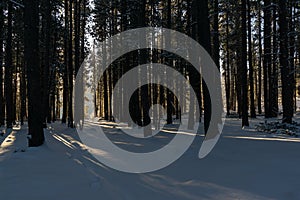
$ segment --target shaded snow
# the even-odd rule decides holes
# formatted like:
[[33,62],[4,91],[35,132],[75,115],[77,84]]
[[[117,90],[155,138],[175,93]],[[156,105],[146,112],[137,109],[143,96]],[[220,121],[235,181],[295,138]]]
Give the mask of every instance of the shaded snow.
[[[197,136],[194,142],[187,152],[178,160],[166,168],[152,173],[140,174],[128,174],[116,171],[101,164],[90,155],[86,149],[85,145],[81,143],[76,132],[58,123],[52,124],[50,128],[45,130],[46,144],[37,148],[27,148],[26,129],[14,130],[3,142],[0,149],[0,198],[12,200],[49,200],[57,199],[72,200],[82,199],[125,200],[146,199],[169,200],[230,199],[300,199],[300,173],[299,169],[300,163],[300,138],[283,138],[279,140],[269,135],[256,132],[253,127],[260,120],[252,120],[250,128],[242,130],[240,126],[241,122],[236,119],[228,119],[223,130],[223,134],[215,148],[208,156],[202,160],[198,159],[198,153],[203,137]],[[137,144],[122,140],[115,129],[111,129],[110,131],[117,143],[127,149],[142,147]],[[164,133],[163,137],[170,138],[172,134]]]

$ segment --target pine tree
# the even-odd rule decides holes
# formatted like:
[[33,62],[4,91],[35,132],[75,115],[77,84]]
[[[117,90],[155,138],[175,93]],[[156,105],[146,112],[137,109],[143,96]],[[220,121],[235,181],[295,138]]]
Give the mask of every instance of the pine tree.
[[13,7],[11,2],[9,0],[8,4],[8,8],[7,27],[7,34],[6,43],[5,54],[6,52],[5,59],[5,83],[4,87],[6,107],[6,124],[7,128],[12,128],[13,122],[13,93],[12,80],[13,76],[12,71],[13,67],[12,46],[12,17]]
[[38,13],[39,1],[37,0],[25,0],[24,3],[24,23],[25,27],[24,32],[24,40],[25,50],[24,48],[25,63],[27,70],[27,75],[28,105],[28,129],[30,137],[29,140],[29,146],[41,146],[44,142],[42,104],[41,93],[42,95],[41,86],[41,71],[39,57],[39,11]]
[[241,28],[242,36],[242,40],[241,47],[242,45],[241,58],[241,78],[242,96],[242,126],[249,126],[248,115],[248,89],[247,78],[248,80],[247,73],[247,35],[246,24],[247,26],[246,17],[246,0],[242,0],[241,9],[241,18],[242,16],[241,24],[242,22]]
[[[4,31],[1,31],[0,34],[0,126],[4,125],[4,117],[5,113],[4,108],[3,88],[3,62],[4,54],[3,49],[4,35]],[[0,26],[1,30],[4,30],[4,15],[3,10],[4,12],[4,6],[3,2],[1,3],[0,4]]]
[[264,92],[264,101],[265,117],[267,118],[271,117],[270,104],[270,100],[269,81],[270,77],[269,76],[271,69],[271,13],[270,8],[271,4],[271,0],[264,0],[264,47],[263,72]]
[[250,114],[251,118],[255,118],[256,117],[255,104],[254,85],[253,62],[252,52],[253,54],[252,47],[252,39],[251,20],[251,4],[250,0],[247,0],[247,4],[248,10],[247,8],[248,18],[247,22],[248,26],[248,53],[249,71],[249,75],[250,93]]
[[286,123],[292,123],[293,113],[293,108],[294,80],[294,70],[288,62],[288,37],[287,32],[288,34],[287,7],[287,1],[285,0],[279,0],[279,24],[280,30],[279,28],[280,36],[280,66],[281,70],[282,92],[282,97],[283,115],[283,119],[282,121]]

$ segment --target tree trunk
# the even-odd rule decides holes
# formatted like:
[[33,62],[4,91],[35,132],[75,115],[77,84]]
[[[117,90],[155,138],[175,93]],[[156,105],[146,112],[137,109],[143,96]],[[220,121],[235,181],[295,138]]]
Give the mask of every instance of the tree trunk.
[[[192,15],[195,19],[196,17],[197,25],[197,31],[198,35],[197,40],[202,47],[209,53],[211,53],[211,46],[210,39],[211,41],[210,32],[209,17],[208,6],[208,0],[198,1],[199,0],[194,0],[192,4],[192,6],[194,6]],[[204,130],[206,134],[207,132],[210,124],[211,116],[211,101],[208,89],[206,84],[203,80],[202,88],[203,92],[204,108]],[[200,91],[200,85],[195,86],[195,91]]]
[[277,58],[278,60],[277,53],[278,49],[277,45],[278,41],[277,32],[277,19],[276,21],[277,15],[277,8],[274,7],[273,10],[273,33],[273,37],[272,41],[273,45],[272,50],[272,71],[270,72],[271,76],[269,77],[270,83],[270,97],[273,97],[271,98],[270,99],[270,116],[273,117],[277,117],[278,115],[278,71]]
[[212,56],[217,67],[220,68],[220,48],[219,31],[219,0],[214,0],[214,7],[213,24],[213,45]]
[[258,24],[259,22],[258,27],[258,41],[259,54],[258,71],[258,93],[257,97],[258,111],[259,114],[262,114],[262,110],[261,106],[262,104],[261,100],[262,96],[262,68],[261,70],[262,64],[262,43],[261,32],[262,34],[261,25],[261,0],[258,0]]
[[[3,49],[3,45],[4,31],[1,31],[0,34],[0,126],[4,125],[4,118],[5,112],[4,107],[3,88],[3,60],[4,56]],[[3,15],[4,5],[2,4],[0,4],[0,26],[1,30],[4,30],[4,13]]]
[[20,115],[21,125],[25,124],[24,123],[24,120],[26,116],[26,98],[27,94],[26,85],[26,70],[25,65],[23,62],[21,68],[20,86],[20,97],[21,103],[20,101],[21,107]]
[[66,123],[67,119],[68,109],[68,95],[69,97],[68,88],[68,84],[69,86],[68,79],[68,37],[69,39],[68,32],[69,23],[68,10],[68,1],[70,0],[64,0],[65,20],[64,40],[64,62],[63,81],[63,106],[62,119],[62,123]]
[[256,117],[255,104],[255,98],[254,85],[253,68],[252,51],[252,39],[251,22],[251,5],[250,0],[247,0],[248,10],[248,51],[249,69],[249,75],[250,93],[250,114],[251,118],[255,118]]
[[48,127],[47,126],[47,122],[50,123],[51,119],[47,117],[49,110],[49,93],[50,81],[51,81],[49,77],[50,65],[50,44],[51,24],[51,13],[50,0],[43,0],[42,6],[43,4],[44,8],[44,13],[43,17],[45,18],[44,21],[44,26],[46,27],[43,27],[44,32],[44,36],[45,42],[43,47],[45,51],[43,63],[43,90],[43,114],[44,128]]
[[6,102],[6,124],[7,128],[12,128],[13,120],[13,96],[12,77],[12,67],[13,69],[12,61],[13,63],[12,56],[12,13],[13,9],[12,4],[9,0],[8,5],[8,12],[7,27],[7,31],[6,50],[5,48],[6,55],[5,60],[6,64],[5,69],[5,83],[4,87]]
[[231,115],[230,114],[231,106],[230,97],[231,92],[231,88],[234,88],[232,87],[231,86],[231,78],[230,57],[229,39],[229,11],[228,9],[230,8],[227,8],[226,15],[226,68],[225,72],[226,90],[226,104],[227,116]]
[[17,40],[15,44],[16,48],[15,59],[15,63],[13,69],[13,104],[13,124],[15,124],[18,119],[17,112],[18,112],[17,103],[17,99],[18,83],[17,84],[18,79],[17,75],[19,70],[20,60],[20,42],[17,38]]
[[24,21],[25,27],[24,32],[25,42],[24,40],[25,49],[24,53],[25,59],[25,65],[27,66],[28,94],[28,120],[29,134],[31,137],[29,140],[29,146],[39,146],[44,143],[44,139],[42,114],[41,83],[40,76],[41,78],[41,72],[39,60],[39,14],[38,10],[39,4],[37,0],[27,0],[23,2],[25,7],[24,12]]
[[[294,13],[292,4],[296,2],[292,1],[290,4],[289,13],[289,28],[288,26],[289,31],[288,36],[289,34],[289,60],[290,68],[293,69],[295,68],[295,62],[294,64],[295,56],[295,36],[296,36],[295,31],[295,23],[293,19],[296,16],[293,16],[293,12]],[[295,109],[294,109],[296,112],[297,108],[297,101],[296,94],[294,91],[295,96],[294,105]],[[297,73],[293,73],[296,75],[297,75]],[[298,33],[299,35],[299,30]],[[296,82],[294,83],[296,84]],[[294,86],[296,87],[296,85]],[[296,79],[296,76],[295,77]]]
[[241,11],[242,19],[241,24],[242,38],[241,49],[242,47],[241,58],[241,76],[242,96],[242,127],[247,126],[249,126],[248,115],[248,96],[247,71],[247,35],[246,24],[247,26],[246,17],[246,0],[242,0]]
[[68,78],[69,80],[68,84],[69,88],[68,93],[69,91],[68,104],[68,127],[74,128],[73,127],[73,81],[74,77],[73,58],[73,5],[72,1],[74,0],[70,0],[69,5],[69,22],[70,20],[69,27],[69,38],[68,57],[69,55],[68,62]]
[[282,96],[283,116],[283,120],[281,120],[285,123],[292,123],[293,113],[293,108],[294,80],[294,70],[290,64],[289,66],[288,59],[288,37],[287,33],[288,29],[287,10],[287,4],[286,0],[279,0],[279,24],[280,30],[279,28],[280,36],[280,66],[281,70],[282,92]]
[[[171,92],[170,90],[166,90],[167,94],[167,124],[171,124],[173,123],[172,114],[172,107]],[[171,17],[172,19],[171,12],[171,0],[168,0],[167,3],[167,28],[171,29],[172,27],[172,22]],[[166,40],[164,41],[168,44],[166,45],[169,46],[171,45],[171,38],[170,34],[169,36],[166,36]],[[173,67],[172,64],[172,58],[166,58],[167,62],[167,64],[169,67]]]
[[[108,90],[108,76],[109,70],[107,70],[109,69],[105,70],[103,78],[103,93],[104,109],[103,107],[104,111],[104,120],[109,120],[109,115],[108,111],[109,107]],[[107,55],[106,54],[106,44],[104,44],[102,48],[103,48],[103,56],[105,59]],[[104,67],[106,65],[106,61],[104,58],[103,63]]]
[[78,1],[79,0],[75,0],[74,3],[74,37],[75,55],[75,75],[76,75],[79,69],[80,65],[80,5]]
[[[141,87],[141,98],[142,112],[143,120],[142,118],[143,123],[143,127],[144,137],[147,137],[152,135],[152,130],[150,125],[151,121],[149,114],[150,105],[149,98],[149,89],[148,85],[144,85],[146,86]],[[146,25],[146,0],[142,0],[140,4],[140,13],[138,22],[138,26],[141,27],[145,27]],[[149,54],[148,50],[144,49],[143,50],[139,50],[139,65],[147,63],[147,59]],[[148,75],[147,77],[148,70],[142,68],[141,73],[141,79],[143,80],[147,80]],[[170,0],[167,1],[170,3]],[[167,105],[168,107],[171,105]],[[142,42],[146,42],[146,39],[145,41]]]
[[270,117],[270,110],[269,83],[269,72],[271,69],[271,15],[270,10],[271,0],[264,0],[264,8],[265,6],[264,15],[264,64],[263,68],[264,90],[264,101],[265,117],[268,118]]

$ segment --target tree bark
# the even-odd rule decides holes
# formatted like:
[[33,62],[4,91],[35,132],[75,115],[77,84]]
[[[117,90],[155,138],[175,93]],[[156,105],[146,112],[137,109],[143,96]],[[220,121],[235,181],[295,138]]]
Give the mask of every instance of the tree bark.
[[24,22],[25,26],[24,33],[24,43],[25,47],[24,51],[25,59],[25,65],[27,66],[28,94],[28,121],[29,135],[31,135],[31,138],[29,138],[29,146],[39,146],[44,143],[44,139],[42,114],[41,83],[41,72],[39,60],[39,14],[38,10],[39,2],[36,0],[27,0],[23,2],[25,7],[24,12]]
[[269,83],[269,72],[271,69],[271,15],[270,10],[271,0],[264,0],[264,48],[264,64],[263,68],[264,90],[264,103],[265,117],[268,118],[270,117],[270,110]]
[[73,127],[73,84],[74,76],[73,57],[73,0],[70,0],[69,5],[69,22],[70,20],[69,27],[69,38],[68,43],[69,41],[68,54],[68,84],[69,88],[68,93],[69,93],[68,100],[68,127],[74,128]]
[[[4,31],[1,31],[0,34],[0,126],[6,125],[4,123],[4,118],[5,112],[4,108],[6,108],[2,105],[4,105],[3,90],[3,60],[4,56],[3,47],[3,43]],[[0,26],[1,30],[4,30],[4,13],[3,15],[4,5],[2,4],[0,4]]]
[[242,127],[247,126],[249,126],[248,113],[248,89],[247,78],[248,80],[247,73],[247,35],[246,24],[247,26],[246,17],[246,0],[242,0],[241,9],[242,20],[241,22],[242,40],[241,47],[242,45],[241,60],[241,76],[242,96]]
[[258,0],[258,24],[259,28],[258,33],[258,42],[259,54],[258,71],[258,93],[257,97],[258,111],[259,114],[262,114],[262,106],[261,108],[262,102],[261,103],[262,94],[262,68],[261,70],[262,64],[262,55],[263,57],[262,50],[262,43],[261,32],[262,34],[261,25],[261,0]]
[[[172,116],[172,112],[173,108],[172,107],[171,92],[170,90],[166,90],[167,94],[167,124],[172,124],[173,122]],[[172,22],[171,17],[172,19],[171,12],[171,0],[168,0],[167,3],[167,28],[171,29],[172,27]],[[169,47],[171,44],[171,35],[167,35],[169,36],[166,36],[166,41],[165,41]],[[173,61],[172,58],[166,58],[168,66],[173,67],[172,62]]]
[[69,36],[68,29],[69,25],[68,8],[69,8],[68,3],[69,0],[64,0],[64,8],[65,12],[64,15],[65,20],[64,41],[64,61],[63,80],[63,106],[62,119],[62,123],[66,123],[67,119],[68,109],[68,99],[69,95],[68,88],[69,83],[68,80],[68,42]]
[[13,9],[12,4],[9,0],[8,5],[8,10],[7,29],[7,36],[5,54],[6,52],[5,61],[5,83],[4,88],[6,103],[6,124],[7,128],[12,128],[13,122],[13,96],[12,77],[12,72],[13,66],[12,61],[13,63],[12,56],[12,13]]
[[288,29],[287,10],[287,4],[286,0],[279,0],[279,24],[280,30],[279,28],[280,36],[280,66],[281,70],[282,90],[282,96],[283,116],[283,120],[282,118],[283,123],[292,123],[293,113],[293,108],[294,80],[294,70],[290,64],[289,66],[288,59],[288,37],[287,33]]
[[[211,41],[209,18],[208,19],[209,13],[208,4],[208,0],[201,0],[203,1],[194,0],[192,4],[196,9],[197,12],[192,13],[193,17],[196,17],[198,30],[197,31],[199,35],[198,34],[197,40],[210,55],[211,53],[211,46],[210,39]],[[207,132],[210,124],[211,116],[211,101],[208,89],[206,83],[203,81],[202,87],[204,104],[204,130],[206,134]],[[200,91],[200,85],[197,87],[196,85],[195,89],[196,91]],[[196,89],[198,88],[199,90]]]
[[253,71],[253,67],[252,44],[252,39],[251,22],[251,5],[250,0],[247,0],[248,10],[248,52],[249,70],[249,75],[250,93],[250,114],[251,118],[255,118],[256,117],[255,102],[254,82]]
[[277,15],[277,9],[275,6],[272,11],[274,12],[272,14],[273,18],[273,22],[272,20],[273,26],[273,30],[272,37],[273,35],[272,44],[273,42],[272,49],[272,70],[270,73],[269,81],[270,83],[270,97],[273,97],[271,98],[270,99],[270,116],[273,117],[277,117],[278,115],[278,71],[277,58],[278,60],[277,53],[278,49],[277,24],[277,19],[276,21]]
[[44,36],[45,42],[43,47],[45,52],[44,56],[43,65],[43,82],[42,86],[43,90],[43,114],[44,128],[48,127],[47,126],[47,121],[49,124],[52,120],[48,117],[49,107],[49,93],[50,81],[51,81],[49,77],[50,65],[50,46],[51,22],[51,15],[50,0],[43,0],[42,4],[44,7],[44,11],[43,18],[45,28],[44,26],[43,28],[44,32]]
[[226,93],[226,104],[227,116],[231,115],[230,114],[231,106],[230,98],[231,90],[231,81],[230,60],[230,56],[229,39],[229,8],[226,8],[226,64],[225,77],[226,85],[225,83],[226,89],[225,87]]

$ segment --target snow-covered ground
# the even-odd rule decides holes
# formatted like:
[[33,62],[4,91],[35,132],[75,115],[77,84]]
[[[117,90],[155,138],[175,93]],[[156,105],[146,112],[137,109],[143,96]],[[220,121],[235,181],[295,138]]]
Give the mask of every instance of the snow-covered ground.
[[[197,136],[194,142],[187,152],[178,161],[163,169],[155,172],[143,174],[130,174],[119,172],[101,164],[88,153],[85,146],[80,141],[76,131],[67,128],[59,123],[52,124],[50,128],[45,130],[46,144],[37,148],[27,148],[26,127],[13,130],[2,143],[0,150],[0,199],[19,200],[75,200],[80,199],[125,200],[146,199],[165,200],[236,199],[269,199],[296,200],[300,199],[300,138],[284,136],[279,136],[256,132],[254,128],[255,124],[263,120],[252,120],[250,128],[242,129],[239,120],[233,118],[226,121],[221,138],[213,151],[203,160],[198,159],[198,153],[203,136]],[[136,142],[118,142],[125,148],[135,148],[139,146]],[[116,133],[116,129],[111,128],[111,133]],[[115,134],[114,139],[118,140],[118,134]],[[166,134],[168,138],[172,134]]]

